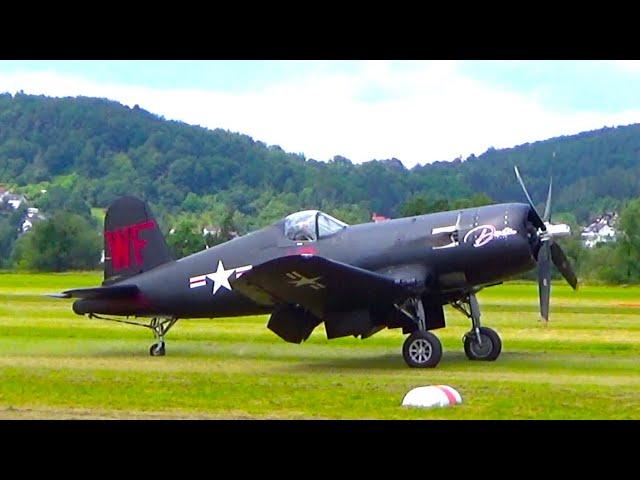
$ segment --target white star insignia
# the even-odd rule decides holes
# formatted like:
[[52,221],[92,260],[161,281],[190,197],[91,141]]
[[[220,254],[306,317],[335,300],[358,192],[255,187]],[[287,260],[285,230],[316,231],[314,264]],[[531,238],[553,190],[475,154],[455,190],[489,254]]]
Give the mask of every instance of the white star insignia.
[[229,278],[233,273],[235,269],[225,270],[224,266],[221,260],[219,260],[217,270],[216,272],[205,275],[214,282],[213,289],[212,293],[215,295],[219,288],[224,287],[229,290],[231,290],[231,286],[229,282]]
[[252,269],[252,265],[246,265],[230,269],[225,269],[223,262],[219,260],[216,272],[194,276],[189,278],[190,289],[201,287],[207,285],[207,278],[213,282],[212,294],[215,295],[218,290],[223,287],[230,291],[233,290],[229,281],[230,276],[235,272],[237,279],[243,274]]

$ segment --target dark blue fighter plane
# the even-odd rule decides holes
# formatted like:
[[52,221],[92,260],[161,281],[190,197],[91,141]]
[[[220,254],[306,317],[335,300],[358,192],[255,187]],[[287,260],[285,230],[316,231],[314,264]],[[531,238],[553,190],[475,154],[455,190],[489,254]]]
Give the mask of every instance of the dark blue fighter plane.
[[[260,230],[178,260],[172,258],[163,237],[147,205],[134,197],[124,197],[111,204],[105,218],[105,260],[104,281],[100,287],[68,290],[54,296],[79,299],[73,303],[74,313],[148,327],[155,333],[156,341],[149,350],[152,357],[165,355],[165,335],[178,319],[226,317],[270,314],[267,327],[288,342],[302,343],[321,322],[329,339],[352,335],[364,339],[385,328],[400,328],[407,336],[401,353],[410,367],[435,367],[443,355],[440,341],[431,331],[445,326],[444,305],[450,304],[471,320],[471,328],[464,338],[464,349],[468,359],[491,361],[500,356],[502,341],[495,331],[481,325],[477,291],[501,283],[504,279],[538,266],[541,316],[548,321],[551,268],[552,261],[575,290],[578,282],[556,238],[570,234],[568,226],[550,224],[551,183],[543,216],[539,216],[516,168],[516,174],[529,203],[508,203],[390,220],[385,222],[349,225],[317,210],[300,211]],[[150,319],[148,323],[135,321],[135,317]]]

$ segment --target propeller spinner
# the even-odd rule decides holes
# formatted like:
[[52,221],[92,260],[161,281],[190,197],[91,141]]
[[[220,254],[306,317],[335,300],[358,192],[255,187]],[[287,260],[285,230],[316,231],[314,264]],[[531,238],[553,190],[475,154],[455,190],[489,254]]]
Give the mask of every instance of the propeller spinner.
[[515,173],[531,208],[533,225],[538,229],[538,234],[541,244],[537,259],[538,267],[538,278],[540,309],[541,316],[547,322],[549,318],[549,308],[551,281],[551,262],[555,265],[569,284],[575,290],[577,286],[577,278],[564,252],[559,245],[555,243],[555,239],[571,235],[570,226],[563,224],[551,224],[551,212],[552,178],[550,182],[544,213],[542,218],[537,211],[516,166],[514,166]]

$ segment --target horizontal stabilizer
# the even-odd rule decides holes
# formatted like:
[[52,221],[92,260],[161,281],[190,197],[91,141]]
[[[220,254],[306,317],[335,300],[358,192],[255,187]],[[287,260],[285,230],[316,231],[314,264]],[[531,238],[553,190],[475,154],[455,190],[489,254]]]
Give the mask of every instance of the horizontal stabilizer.
[[96,287],[67,290],[59,294],[51,294],[47,296],[58,298],[71,298],[94,299],[105,299],[128,298],[135,297],[139,292],[137,285],[119,285],[117,286]]

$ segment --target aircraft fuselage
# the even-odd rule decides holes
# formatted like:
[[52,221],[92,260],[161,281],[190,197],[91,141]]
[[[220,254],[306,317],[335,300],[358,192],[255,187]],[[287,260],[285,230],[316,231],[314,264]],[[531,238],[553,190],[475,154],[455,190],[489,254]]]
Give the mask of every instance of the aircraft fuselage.
[[124,285],[136,285],[141,293],[135,301],[82,299],[75,302],[73,310],[80,314],[89,313],[142,316],[174,316],[180,318],[208,318],[268,313],[271,309],[259,305],[233,289],[233,281],[253,266],[278,257],[300,254],[316,255],[354,266],[392,276],[399,270],[422,266],[427,273],[426,286],[435,294],[447,295],[470,288],[499,282],[511,276],[532,269],[535,263],[532,235],[528,228],[529,204],[509,203],[395,219],[382,222],[353,225],[334,234],[314,241],[294,241],[284,237],[283,220],[254,232],[116,283]]

